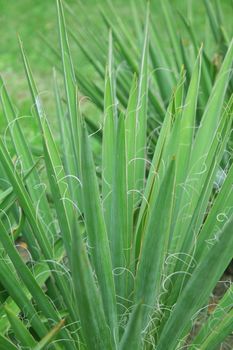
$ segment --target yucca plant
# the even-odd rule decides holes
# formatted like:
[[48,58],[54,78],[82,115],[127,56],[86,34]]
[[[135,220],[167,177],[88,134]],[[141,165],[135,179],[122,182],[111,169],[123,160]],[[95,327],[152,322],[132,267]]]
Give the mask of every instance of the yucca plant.
[[[231,33],[229,33],[223,20],[223,12],[221,4],[218,0],[213,1],[207,0],[202,1],[206,11],[203,20],[209,23],[208,36],[200,34],[201,30],[197,31],[194,24],[187,19],[184,14],[179,13],[173,2],[156,0],[151,3],[151,17],[150,32],[151,40],[149,50],[150,82],[148,94],[149,99],[148,108],[149,126],[153,127],[161,123],[173,89],[179,76],[181,66],[185,65],[186,75],[186,82],[184,86],[186,92],[190,80],[192,67],[195,61],[201,42],[207,43],[203,49],[202,75],[200,83],[199,108],[204,109],[224,55],[230,42]],[[131,79],[133,72],[139,72],[138,61],[140,57],[140,49],[143,38],[143,24],[145,8],[145,0],[131,1],[129,5],[130,9],[127,20],[122,19],[122,15],[118,8],[110,0],[99,4],[99,15],[106,24],[107,28],[111,28],[114,38],[115,56],[118,67],[116,77],[118,86],[117,97],[120,105],[127,106],[127,97],[129,93]],[[95,72],[96,79],[90,82],[87,77],[82,75],[78,72],[77,77],[81,91],[89,96],[96,105],[103,109],[103,95],[105,71],[105,52],[107,52],[108,42],[98,31],[91,29],[93,19],[88,17],[88,6],[79,1],[79,8],[66,6],[69,17],[69,32],[72,45],[77,46],[87,59]],[[78,12],[79,10],[87,14],[87,20],[88,26],[77,28]],[[53,49],[56,55],[61,55]]]
[[[1,80],[1,98],[3,113],[8,126],[9,139],[4,133],[0,142],[0,156],[2,188],[0,200],[1,209],[0,226],[1,255],[0,264],[0,349],[117,349],[121,350],[142,349],[172,350],[184,348],[208,350],[216,349],[233,330],[232,313],[232,286],[222,297],[210,315],[208,310],[211,294],[232,258],[233,240],[232,231],[233,175],[232,156],[228,151],[232,124],[232,99],[228,90],[232,67],[233,45],[231,41],[200,118],[198,111],[203,52],[200,48],[187,86],[185,69],[181,67],[180,76],[172,93],[154,147],[148,138],[149,64],[149,29],[149,5],[145,21],[140,63],[133,77],[125,108],[118,105],[112,34],[110,30],[108,62],[105,71],[104,112],[101,128],[101,138],[89,133],[90,127],[83,115],[74,66],[72,61],[61,0],[57,0],[59,34],[63,76],[63,91],[54,72],[54,91],[60,134],[58,141],[52,131],[23,46],[20,41],[21,52],[33,105],[32,113],[37,120],[43,150],[39,158],[34,155],[24,134],[18,114],[7,92],[5,84]],[[192,329],[201,318],[201,326],[193,336]],[[101,159],[96,156],[100,147]],[[27,255],[21,253],[27,246]]]

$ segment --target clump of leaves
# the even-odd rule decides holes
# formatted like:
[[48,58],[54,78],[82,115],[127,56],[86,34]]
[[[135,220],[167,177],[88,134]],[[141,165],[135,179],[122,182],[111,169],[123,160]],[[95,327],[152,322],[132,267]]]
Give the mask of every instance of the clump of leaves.
[[[200,40],[205,43],[203,48],[202,71],[200,82],[200,91],[198,104],[200,109],[204,110],[206,104],[223,59],[229,45],[232,34],[227,27],[227,23],[223,19],[223,8],[219,0],[214,1],[206,0],[201,4],[205,9],[202,16],[204,21],[208,24],[208,31],[204,30],[203,25],[197,27],[197,23],[192,23],[192,17],[196,18],[196,14],[192,12],[192,4],[187,4],[189,16],[178,11],[174,3],[165,0],[151,1],[150,8],[151,15],[149,53],[150,81],[148,96],[148,106],[149,130],[163,121],[165,111],[168,106],[171,94],[179,76],[181,65],[185,66],[186,74],[185,91],[187,91],[195,61],[198,54]],[[118,88],[116,92],[119,104],[126,108],[130,87],[131,76],[135,72],[139,74],[138,60],[140,59],[140,49],[143,38],[143,26],[145,7],[145,0],[132,1],[129,5],[130,14],[125,21],[121,11],[108,0],[99,7],[98,17],[102,18],[107,28],[111,28],[114,40],[115,52],[115,58],[118,68],[116,74]],[[76,74],[81,91],[89,96],[98,107],[103,108],[103,102],[102,98],[105,74],[104,68],[105,64],[105,52],[107,52],[108,42],[107,37],[92,29],[91,25],[93,20],[88,14],[88,7],[79,2],[79,8],[66,6],[69,17],[69,32],[72,45],[77,47],[84,55],[95,73],[96,80],[90,82],[86,76],[80,75],[80,71]],[[78,27],[77,31],[78,12],[80,9],[87,14],[87,28]],[[53,52],[60,56],[53,48]],[[232,80],[230,84],[232,90]],[[101,49],[99,44],[101,40]]]
[[[220,182],[218,177],[221,162],[231,135],[232,117],[232,97],[227,94],[231,72],[233,53],[233,43],[231,42],[201,115],[197,118],[203,50],[199,50],[187,87],[185,70],[181,69],[180,77],[173,91],[154,147],[150,146],[153,154],[148,154],[149,46],[149,7],[146,16],[140,65],[132,79],[126,108],[120,107],[116,97],[117,88],[113,58],[111,31],[109,37],[109,53],[105,76],[104,115],[102,122],[102,138],[98,138],[102,152],[101,163],[93,150],[95,135],[88,132],[89,128],[80,108],[75,70],[70,53],[62,3],[57,0],[60,47],[64,84],[64,97],[54,76],[54,89],[60,133],[60,148],[56,143],[21,42],[21,52],[33,104],[33,114],[37,120],[43,148],[42,157],[38,159],[33,153],[20,125],[20,121],[3,82],[1,82],[1,99],[4,116],[7,122],[12,152],[8,151],[6,139],[2,137],[0,143],[1,180],[4,185],[0,199],[1,210],[0,231],[1,250],[0,269],[1,292],[0,321],[0,349],[41,349],[47,347],[58,349],[145,349],[172,350],[187,346],[191,349],[215,349],[232,331],[232,287],[226,292],[210,316],[206,311],[211,293],[232,258],[233,240],[232,234],[233,168],[230,155],[224,170],[224,179]],[[188,336],[200,313],[204,319],[201,329],[193,339]],[[26,259],[15,243],[19,236],[27,243],[28,255]],[[97,172],[96,165],[102,170]]]

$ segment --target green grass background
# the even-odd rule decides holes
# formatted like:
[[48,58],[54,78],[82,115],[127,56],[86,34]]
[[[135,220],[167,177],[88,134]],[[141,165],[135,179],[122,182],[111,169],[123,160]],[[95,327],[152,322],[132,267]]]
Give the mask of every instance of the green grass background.
[[[52,57],[50,51],[40,38],[39,33],[46,37],[55,46],[58,42],[57,33],[56,0],[0,0],[0,72],[3,76],[9,90],[20,111],[21,115],[30,114],[31,103],[18,46],[17,36],[20,35],[32,66],[36,81],[46,100],[51,114],[50,118],[53,119],[54,110],[51,103],[52,99],[51,93],[52,67],[57,64],[56,60]],[[87,0],[83,1],[86,11],[80,10],[78,4],[78,0],[67,0],[66,2],[75,13],[76,15],[75,19],[67,15],[67,23],[72,22],[72,28],[84,31],[87,25],[94,28],[96,34],[100,39],[100,46],[102,36],[107,35],[107,30],[97,8],[104,5],[105,0]],[[206,39],[205,46],[211,46],[213,39],[209,33],[209,27],[204,17],[205,11],[203,0],[171,0],[176,6],[179,11],[194,22],[197,35],[201,38],[206,35]],[[90,65],[82,54],[74,47],[73,52],[78,69],[93,78],[93,72]],[[113,4],[119,10],[122,15],[122,20],[127,21],[131,20],[130,11],[130,0],[114,0]],[[161,33],[165,32],[164,23],[162,19],[160,6],[158,0],[152,0],[151,4],[153,8],[154,18]],[[226,24],[229,29],[231,25],[231,19],[232,9],[231,0],[221,0]],[[29,124],[33,135],[33,123],[29,118],[25,124]],[[89,18],[89,23],[87,24],[87,18]],[[2,125],[0,120],[0,125],[2,130]]]

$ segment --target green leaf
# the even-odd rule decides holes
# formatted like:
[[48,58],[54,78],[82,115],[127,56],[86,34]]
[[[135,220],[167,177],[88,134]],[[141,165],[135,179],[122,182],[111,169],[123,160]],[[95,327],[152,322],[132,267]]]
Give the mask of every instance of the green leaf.
[[190,347],[193,350],[194,350],[197,345],[203,350],[205,349],[208,350],[214,349],[231,333],[233,328],[232,319],[232,312],[233,314],[232,305],[233,300],[232,295],[233,286],[230,286],[227,291],[221,299],[217,304],[214,310],[210,315],[207,320],[204,324],[202,324],[201,328],[198,333],[194,338],[192,342],[194,346]]
[[114,282],[112,272],[112,267],[109,243],[101,205],[98,184],[92,155],[90,147],[90,142],[85,128],[83,125],[81,144],[81,159],[82,183],[83,205],[86,229],[87,231],[88,241],[91,248],[90,252],[99,284],[101,292],[106,318],[109,326],[112,332],[115,332],[117,328],[116,321],[116,306]]
[[197,266],[184,290],[178,299],[170,316],[160,336],[158,346],[158,350],[167,349],[174,349],[177,345],[180,338],[185,335],[183,332],[187,332],[191,326],[191,320],[195,313],[203,306],[217,282],[231,260],[232,256],[233,243],[232,230],[233,218],[224,225],[219,239],[207,253],[204,260]]
[[148,316],[152,313],[159,296],[163,270],[169,242],[170,228],[174,202],[175,164],[174,158],[167,169],[163,180],[159,186],[159,193],[157,199],[148,209],[148,215],[149,217],[144,235],[141,240],[141,249],[137,269],[135,284],[135,302],[138,303],[143,300],[142,314],[143,320],[142,327],[144,328],[148,321]]
[[[202,155],[207,153],[206,151],[211,143],[213,136],[215,130],[216,130],[223,106],[225,94],[228,87],[229,81],[231,75],[231,71],[233,58],[233,39],[229,46],[228,51],[223,62],[210,96],[203,115],[202,118],[201,124],[196,135],[191,160],[191,164],[197,163],[194,170],[197,171],[202,167],[203,158]],[[208,133],[205,131],[208,130]]]
[[[41,310],[48,319],[52,319],[57,321],[60,319],[59,314],[55,310],[51,302],[47,297],[37,282],[34,278],[31,272],[25,263],[24,263],[12,242],[4,226],[0,219],[0,239],[15,268],[17,272],[28,289]],[[69,339],[69,336],[66,331],[63,331],[62,334],[63,339]]]
[[111,30],[109,33],[109,50],[108,65],[106,69],[105,87],[104,106],[103,134],[102,149],[102,187],[103,205],[104,215],[107,231],[109,236],[111,233],[111,210],[112,192],[113,174],[114,168],[113,160],[116,132],[116,123],[117,117],[115,89],[114,87],[115,83],[113,62],[112,41]]
[[[9,322],[5,314],[4,307],[7,307],[7,309],[11,310],[13,313],[18,315],[20,313],[20,309],[15,302],[19,299],[13,299],[9,296],[4,302],[4,306],[0,307],[0,334],[6,334],[9,328]],[[51,272],[49,269],[48,265],[44,262],[39,262],[35,263],[33,269],[33,275],[38,284],[42,287],[51,274]],[[54,249],[55,261],[60,262],[64,255],[64,249],[62,245],[62,241],[58,240],[54,245]],[[28,290],[25,286],[21,284],[21,288],[23,293],[24,293],[30,300],[31,296]]]
[[21,310],[24,310],[24,312],[29,319],[32,326],[34,330],[39,337],[43,337],[47,332],[47,328],[42,322],[38,315],[36,310],[23,290],[22,285],[16,277],[12,272],[12,269],[8,265],[7,261],[0,260],[0,276],[1,282],[10,295],[17,304]]
[[125,140],[125,130],[124,115],[120,115],[118,119],[116,141],[113,154],[112,155],[114,161],[112,189],[111,224],[109,234],[109,239],[111,251],[113,271],[114,271],[116,295],[120,298],[119,303],[124,303],[123,299],[127,299],[130,293],[127,281],[130,277],[127,275],[130,262],[130,252],[131,242],[127,234],[127,196],[126,163]]
[[84,338],[90,349],[99,348],[108,350],[113,348],[113,336],[107,324],[104,312],[104,306],[99,289],[97,288],[90,262],[88,256],[86,246],[82,240],[78,227],[74,224],[73,231],[73,241],[72,248],[73,246],[72,265],[73,280],[75,291],[76,301],[79,309],[81,325],[81,331],[85,338]]
[[140,197],[140,193],[144,188],[145,173],[146,159],[146,145],[147,115],[147,110],[148,88],[148,53],[149,47],[148,43],[149,39],[149,2],[147,5],[147,9],[143,47],[141,57],[140,69],[138,81],[138,91],[136,113],[136,125],[135,158],[135,191],[139,193],[139,199]]
[[133,78],[129,96],[128,104],[126,112],[125,121],[125,130],[126,146],[127,168],[127,179],[128,201],[128,216],[127,223],[128,227],[127,232],[128,240],[132,243],[133,232],[134,210],[134,206],[136,201],[135,184],[135,165],[136,143],[136,119],[137,101],[138,81],[135,73]]
[[11,310],[6,307],[5,306],[5,311],[10,322],[15,335],[22,345],[22,346],[31,348],[35,346],[36,342],[34,338],[33,338],[31,334],[23,323],[23,322],[19,320],[19,319]]
[[0,345],[2,350],[17,350],[17,347],[11,342],[1,335],[0,336]]
[[[68,257],[71,259],[71,235],[70,220],[72,223],[73,217],[73,202],[70,198],[68,193],[66,184],[64,180],[66,176],[65,175],[62,163],[50,128],[36,87],[28,61],[21,43],[21,52],[24,64],[26,74],[33,101],[34,101],[36,115],[40,126],[42,137],[44,154],[48,177],[52,193],[54,197],[55,208],[57,209],[59,223],[61,230],[64,243]],[[51,244],[49,244],[45,231],[40,222],[38,222],[36,212],[34,209],[30,199],[22,184],[20,184],[18,195],[19,199],[24,198],[24,200],[21,204],[30,223],[33,228],[34,232],[38,232],[37,239],[45,258],[49,261],[49,265],[54,274],[55,281],[69,309],[75,323],[76,319],[73,305],[72,304],[72,296],[69,291],[69,287],[65,278],[55,272],[55,271],[59,271],[59,266],[56,266],[51,259],[53,255]],[[12,175],[12,168],[11,170],[11,177]]]
[[142,322],[141,312],[142,310],[142,303],[140,303],[135,306],[129,317],[129,319],[125,330],[122,338],[120,342],[119,350],[126,350],[131,349],[140,350],[142,347],[141,324]]
[[162,8],[167,29],[171,44],[174,54],[175,60],[177,67],[178,71],[179,71],[183,63],[182,59],[182,55],[180,51],[180,47],[179,42],[175,33],[176,33],[176,25],[173,19],[172,12],[171,14],[172,9],[168,1],[166,0],[165,1],[161,1]]
[[[31,150],[26,140],[19,122],[15,111],[9,96],[6,88],[0,76],[1,94],[1,100],[5,119],[9,126],[10,136],[11,141],[15,152],[21,163],[22,171],[27,171],[34,167],[35,161],[33,158]],[[45,222],[46,225],[49,225],[50,229],[49,233],[52,234],[51,235],[55,233],[55,228],[51,223],[53,220],[49,206],[47,201],[45,192],[37,191],[33,190],[36,186],[40,185],[42,180],[39,175],[38,171],[34,171],[31,175],[26,181],[32,199],[34,203],[40,210],[38,211]]]
[[[58,21],[59,31],[60,47],[62,59],[64,83],[66,94],[69,122],[69,127],[71,138],[71,142],[73,153],[74,161],[76,168],[76,173],[71,175],[79,176],[79,168],[80,162],[78,142],[80,135],[80,117],[79,112],[77,108],[77,101],[78,97],[77,90],[77,86],[75,74],[72,60],[70,52],[68,39],[66,30],[66,26],[63,9],[62,2],[61,0],[57,0],[57,5]],[[81,200],[80,195],[77,199]]]
[[51,343],[51,342],[56,336],[60,331],[63,326],[64,326],[65,320],[61,320],[57,325],[55,325],[49,333],[35,346],[31,349],[36,350],[40,350],[44,349],[47,345]]

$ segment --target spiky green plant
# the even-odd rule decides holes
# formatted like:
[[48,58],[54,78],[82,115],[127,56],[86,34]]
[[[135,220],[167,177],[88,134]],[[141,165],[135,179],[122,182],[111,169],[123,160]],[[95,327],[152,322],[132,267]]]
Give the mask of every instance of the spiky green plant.
[[[202,33],[203,26],[197,30],[191,19],[194,15],[190,14],[189,18],[179,12],[173,2],[165,0],[151,1],[151,19],[150,32],[151,40],[149,50],[150,80],[149,93],[149,123],[153,126],[160,124],[164,117],[164,113],[169,103],[170,97],[180,72],[181,66],[184,65],[186,70],[186,82],[184,88],[187,90],[191,75],[192,69],[199,51],[199,43],[204,42],[203,54],[202,71],[200,84],[199,107],[204,109],[223,58],[227,50],[232,35],[224,23],[222,6],[219,0],[212,1],[204,0],[200,6],[205,6],[206,11],[203,21],[209,22],[209,29],[207,33]],[[114,37],[116,62],[118,66],[117,73],[117,82],[118,86],[117,95],[118,101],[123,107],[127,107],[127,98],[130,87],[131,75],[139,72],[138,61],[140,57],[140,48],[143,37],[143,24],[145,8],[145,0],[130,1],[131,11],[127,21],[123,19],[118,7],[109,0],[99,6],[99,15],[106,24],[107,28],[111,28]],[[91,30],[93,19],[88,17],[88,7],[80,0],[78,8],[66,6],[69,17],[69,33],[72,44],[77,46],[87,59],[95,72],[96,79],[90,83],[87,77],[77,74],[80,89],[91,98],[94,103],[102,109],[103,105],[102,95],[104,87],[104,76],[105,56],[103,52],[107,52],[108,42],[98,32]],[[80,9],[87,14],[87,22],[91,25],[84,28],[80,27],[77,34],[77,26],[73,27],[72,23],[76,24],[78,19],[78,13]],[[53,51],[59,56],[59,52]],[[101,41],[101,49],[99,44]]]
[[[0,197],[0,238],[1,244],[0,275],[0,349],[91,349],[122,350],[147,349],[170,350],[184,348],[213,350],[233,331],[232,312],[232,286],[223,296],[210,316],[207,309],[212,291],[232,258],[233,241],[232,230],[233,176],[232,155],[225,152],[231,136],[232,118],[232,98],[227,91],[231,74],[233,46],[231,41],[201,116],[198,110],[203,49],[199,51],[187,85],[185,70],[181,68],[180,76],[171,96],[154,146],[150,144],[148,133],[148,105],[153,103],[149,96],[149,7],[146,17],[140,63],[133,77],[125,108],[118,106],[115,67],[113,60],[112,35],[110,30],[108,62],[105,72],[104,112],[102,123],[102,136],[97,139],[102,153],[101,162],[97,156],[95,135],[89,134],[79,96],[75,69],[72,61],[61,0],[57,0],[59,34],[63,76],[64,94],[54,73],[54,90],[61,141],[56,142],[35,83],[23,46],[20,41],[21,52],[32,100],[33,114],[37,121],[43,149],[40,159],[34,155],[22,129],[17,112],[7,92],[5,84],[1,81],[1,99],[4,116],[8,125],[9,139],[2,137],[0,143],[0,158],[2,189]],[[19,237],[27,243],[27,256],[16,246]],[[191,330],[200,317],[202,321],[200,330],[192,337]],[[225,156],[224,178],[220,181],[219,173]]]

